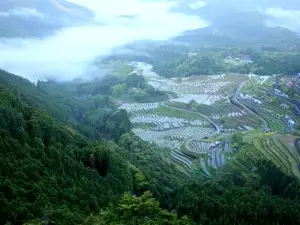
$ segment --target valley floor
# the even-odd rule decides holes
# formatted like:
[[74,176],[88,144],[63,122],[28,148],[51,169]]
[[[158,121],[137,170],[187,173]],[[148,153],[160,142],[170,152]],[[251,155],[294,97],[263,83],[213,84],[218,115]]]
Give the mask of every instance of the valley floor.
[[213,76],[194,76],[186,78],[176,78],[166,79],[153,72],[151,65],[140,62],[133,62],[128,65],[133,66],[133,71],[146,79],[148,83],[158,90],[174,94],[177,98],[171,97],[168,101],[162,102],[140,103],[124,103],[118,108],[127,110],[133,125],[132,131],[144,140],[155,143],[161,147],[168,149],[168,158],[186,174],[199,173],[209,178],[236,156],[240,149],[233,147],[232,136],[238,133],[242,135],[244,140],[251,142],[255,147],[252,154],[261,154],[271,160],[285,172],[300,178],[300,172],[299,155],[294,145],[294,136],[295,126],[290,124],[290,119],[299,125],[299,120],[293,104],[288,98],[282,99],[274,94],[274,84],[278,78],[274,77],[236,74],[225,74]]

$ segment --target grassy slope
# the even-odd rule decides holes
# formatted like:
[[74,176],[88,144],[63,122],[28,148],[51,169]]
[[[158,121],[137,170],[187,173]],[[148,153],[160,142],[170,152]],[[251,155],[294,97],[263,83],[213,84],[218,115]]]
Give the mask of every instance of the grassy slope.
[[277,135],[268,135],[270,136],[264,135],[259,135],[259,133],[256,133],[252,132],[254,133],[244,135],[244,139],[245,141],[252,142],[255,147],[256,151],[257,150],[268,159],[270,160],[283,171],[290,175],[293,175],[300,179],[300,172],[298,169],[299,160],[299,156],[292,153],[290,151],[280,140],[279,136]]

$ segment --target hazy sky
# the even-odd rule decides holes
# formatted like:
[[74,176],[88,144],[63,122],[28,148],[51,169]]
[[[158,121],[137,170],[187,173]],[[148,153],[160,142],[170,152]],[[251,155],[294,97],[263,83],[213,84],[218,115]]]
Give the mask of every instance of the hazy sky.
[[[88,7],[96,12],[95,22],[85,26],[66,29],[62,30],[55,35],[42,40],[34,39],[21,39],[0,40],[0,67],[11,72],[22,76],[34,81],[38,79],[57,78],[63,80],[73,79],[84,75],[95,57],[106,54],[115,47],[123,45],[132,41],[145,39],[164,40],[174,36],[186,30],[199,28],[207,25],[198,17],[172,13],[169,10],[175,2],[144,2],[141,0],[126,0],[126,5],[123,0],[72,0],[72,2]],[[133,19],[119,16],[134,15]],[[27,10],[35,16],[39,12]]]
[[274,26],[282,26],[290,29],[297,32],[300,32],[300,10],[282,9],[284,8],[278,7],[272,7],[261,11],[272,18],[270,21],[267,21],[269,25]]

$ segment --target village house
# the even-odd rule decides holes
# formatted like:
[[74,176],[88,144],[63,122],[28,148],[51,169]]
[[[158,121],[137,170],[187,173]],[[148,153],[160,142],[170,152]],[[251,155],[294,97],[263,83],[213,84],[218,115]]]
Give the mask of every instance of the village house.
[[285,115],[285,117],[284,118],[287,124],[292,127],[295,126],[295,122],[289,115]]
[[263,103],[259,100],[254,98],[252,95],[249,94],[243,95],[241,92],[240,96],[241,98],[247,100],[251,101],[256,104],[260,105]]
[[280,107],[286,110],[290,108],[289,107],[287,104],[283,103],[279,105],[281,106]]

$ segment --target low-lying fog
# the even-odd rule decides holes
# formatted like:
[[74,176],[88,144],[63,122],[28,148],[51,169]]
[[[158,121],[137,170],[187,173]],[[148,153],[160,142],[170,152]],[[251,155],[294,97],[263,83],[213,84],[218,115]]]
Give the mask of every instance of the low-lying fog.
[[[169,10],[174,3],[160,2],[146,2],[139,0],[114,0],[110,1],[102,0],[72,0],[72,2],[80,4],[90,8],[95,11],[97,15],[95,20],[85,26],[75,27],[61,30],[55,35],[42,40],[40,39],[18,39],[0,40],[0,68],[4,69],[27,78],[33,81],[50,78],[52,79],[67,80],[83,76],[90,69],[91,64],[96,57],[109,53],[114,48],[134,41],[147,39],[164,40],[174,36],[186,30],[204,27],[208,25],[198,17],[169,12]],[[36,11],[31,16],[37,16]]]

